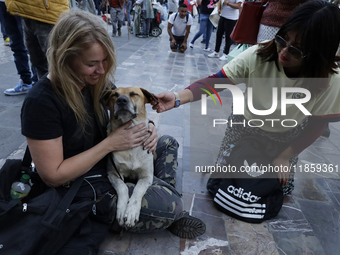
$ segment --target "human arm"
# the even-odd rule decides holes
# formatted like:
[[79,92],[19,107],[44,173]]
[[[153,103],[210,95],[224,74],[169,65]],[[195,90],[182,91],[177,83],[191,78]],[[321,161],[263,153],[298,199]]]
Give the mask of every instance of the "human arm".
[[190,32],[191,26],[192,25],[187,25],[186,28],[186,32],[183,42],[181,46],[185,47],[184,48],[185,51],[187,48],[187,40]]
[[[185,104],[189,102],[197,101],[201,99],[201,95],[205,93],[204,91],[199,88],[204,87],[208,85],[213,88],[215,84],[234,84],[222,74],[222,70],[213,75],[199,80],[193,83],[189,86],[183,90],[178,92],[179,97],[181,105]],[[170,92],[164,92],[154,96],[158,97],[158,102],[154,101],[150,103],[153,105],[153,109],[159,113],[167,111],[175,107],[175,97],[174,93]],[[224,89],[214,89],[218,92]]]
[[148,150],[148,153],[154,153],[156,150],[157,145],[159,137],[158,138],[157,130],[154,124],[153,124],[149,122],[148,127],[148,131],[150,134],[150,135],[147,139],[143,144],[143,148],[144,150]]
[[[242,4],[242,2],[232,3],[231,4],[229,0],[224,0],[224,1],[224,4],[234,9],[240,9]],[[220,0],[222,1],[223,1],[223,0]]]
[[176,42],[176,41],[173,35],[171,29],[172,31],[173,23],[172,25],[169,21],[168,24],[167,30],[169,35],[171,39],[171,46],[174,46]]
[[220,3],[224,0],[220,0],[220,2],[219,0],[217,4],[218,10],[218,15],[222,14],[221,13],[222,7],[222,3]]
[[62,136],[54,139],[44,140],[40,140],[29,138],[27,136],[27,141],[32,157],[33,161],[40,176],[45,183],[50,186],[56,187],[73,180],[89,171],[90,169],[110,152],[120,150],[124,150],[140,146],[143,144],[143,140],[149,135],[146,129],[141,130],[145,124],[140,124],[132,128],[127,128],[131,125],[130,121],[113,132],[106,138],[91,148],[71,157],[64,159],[63,142]]

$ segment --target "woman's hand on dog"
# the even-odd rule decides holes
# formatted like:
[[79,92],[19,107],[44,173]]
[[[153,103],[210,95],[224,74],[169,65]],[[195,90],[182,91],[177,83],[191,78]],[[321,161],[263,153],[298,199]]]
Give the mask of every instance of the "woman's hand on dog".
[[142,145],[144,140],[150,135],[149,130],[145,125],[145,123],[141,123],[131,128],[129,128],[132,123],[132,121],[128,121],[127,123],[118,128],[109,135],[108,138],[110,141],[110,151],[117,151],[126,150],[137,147]]
[[159,137],[158,139],[157,129],[153,124],[149,123],[148,126],[148,131],[150,134],[150,135],[147,140],[143,143],[143,148],[144,150],[148,150],[148,153],[154,153],[156,149]]

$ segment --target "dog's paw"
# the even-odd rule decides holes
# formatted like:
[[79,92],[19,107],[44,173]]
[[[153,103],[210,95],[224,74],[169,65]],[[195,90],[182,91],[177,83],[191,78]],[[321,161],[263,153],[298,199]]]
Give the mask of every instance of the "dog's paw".
[[124,226],[125,222],[125,218],[124,220],[126,209],[126,205],[124,206],[117,206],[117,211],[116,218],[118,222],[118,223],[120,226]]
[[133,227],[139,221],[139,217],[141,208],[141,203],[129,201],[125,213],[125,226],[129,227]]

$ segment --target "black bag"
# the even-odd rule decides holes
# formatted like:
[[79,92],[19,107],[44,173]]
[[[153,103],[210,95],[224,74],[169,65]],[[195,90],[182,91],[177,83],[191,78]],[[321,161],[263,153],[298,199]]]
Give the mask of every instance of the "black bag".
[[[239,172],[217,173],[213,174],[209,180],[207,186],[208,190],[214,198],[214,203],[218,209],[231,216],[240,220],[252,223],[259,223],[276,216],[282,207],[283,199],[283,192],[282,187],[277,178],[277,174],[275,171],[269,172],[264,169],[274,169],[271,163],[284,149],[287,145],[281,145],[275,144],[266,139],[253,136],[242,138],[235,146],[227,159],[227,164]],[[244,172],[239,171],[241,168]]]
[[82,183],[84,178],[80,177],[73,182],[66,195],[62,196],[58,193],[57,189],[52,188],[48,188],[41,194],[37,195],[43,186],[37,179],[30,193],[27,197],[19,199],[11,200],[10,194],[11,184],[18,179],[23,172],[27,172],[27,166],[21,167],[21,160],[7,160],[0,172],[0,250],[1,254],[42,255],[52,255],[57,253],[75,233],[84,219],[90,214],[91,209],[95,202],[91,200],[83,200],[72,203],[74,198]]

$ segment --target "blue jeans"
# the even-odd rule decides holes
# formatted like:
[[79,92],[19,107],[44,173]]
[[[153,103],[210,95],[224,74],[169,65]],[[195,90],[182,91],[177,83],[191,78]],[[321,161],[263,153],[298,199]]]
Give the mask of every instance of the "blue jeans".
[[29,59],[27,50],[24,43],[24,38],[23,36],[21,18],[18,16],[14,16],[8,13],[4,2],[0,2],[0,10],[1,24],[3,25],[7,35],[10,39],[10,47],[13,52],[14,60],[18,74],[25,84],[32,84],[31,74],[29,66]]
[[[123,23],[125,23],[126,17],[127,14],[128,19],[128,23],[130,26],[131,22],[130,11],[131,11],[132,1],[130,0],[126,3],[125,1],[124,6],[124,14]],[[125,16],[125,12],[126,10],[126,15]]]
[[4,41],[6,39],[7,39],[8,36],[7,35],[4,28],[3,23],[1,20],[1,16],[2,18],[1,14],[0,14],[1,32],[3,36]]
[[143,10],[142,13],[142,21],[141,19],[143,31],[143,33],[141,34],[145,35],[149,35],[150,31],[151,20],[153,19],[149,18],[146,18],[146,11]]
[[210,15],[208,14],[200,14],[200,26],[199,30],[195,35],[191,42],[193,44],[200,36],[206,32],[206,36],[205,41],[206,39],[206,44],[205,48],[208,48],[210,39],[212,33],[213,25],[210,21],[209,18]]

